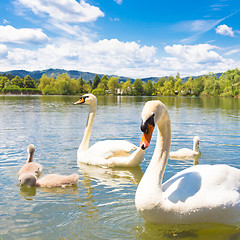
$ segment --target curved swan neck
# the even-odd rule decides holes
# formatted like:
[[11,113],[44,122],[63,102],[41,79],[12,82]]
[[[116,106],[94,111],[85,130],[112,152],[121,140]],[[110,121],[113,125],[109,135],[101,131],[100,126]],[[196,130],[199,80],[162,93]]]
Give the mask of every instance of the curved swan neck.
[[96,106],[91,106],[90,104],[90,108],[88,117],[84,133],[84,136],[81,143],[79,147],[79,150],[87,150],[89,147],[89,142],[91,134],[93,123],[93,122],[95,115],[96,110]]
[[153,175],[152,178],[156,179],[159,186],[163,185],[162,184],[163,175],[166,167],[170,150],[171,140],[171,129],[170,120],[168,114],[166,113],[167,114],[164,119],[164,121],[162,121],[157,125],[158,129],[157,141],[156,143],[155,150],[148,168],[150,168],[151,172],[150,174]]
[[157,140],[155,148],[154,153],[147,169],[138,187],[137,192],[136,199],[142,201],[143,194],[146,198],[146,202],[150,198],[159,200],[159,193],[161,196],[161,188],[163,176],[167,163],[170,150],[171,140],[171,129],[170,120],[167,112],[166,111],[161,121],[157,124],[158,130]]
[[27,163],[33,162],[34,151],[32,151],[28,153]]
[[194,141],[193,146],[193,151],[198,152],[198,145],[197,141]]

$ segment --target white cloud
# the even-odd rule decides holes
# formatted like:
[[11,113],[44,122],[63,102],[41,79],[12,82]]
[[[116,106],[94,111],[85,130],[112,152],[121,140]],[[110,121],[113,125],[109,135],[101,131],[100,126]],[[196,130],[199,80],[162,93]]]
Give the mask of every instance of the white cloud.
[[[4,71],[16,69],[37,70],[52,68],[63,68],[67,70],[78,70],[82,71],[106,74],[114,74],[120,76],[133,77],[131,78],[156,77],[174,75],[179,72],[181,77],[192,75],[194,76],[211,72],[221,72],[239,67],[240,63],[233,60],[224,58],[217,53],[218,47],[209,44],[189,45],[174,45],[165,47],[166,56],[158,57],[156,48],[152,46],[142,46],[138,43],[134,42],[122,42],[116,39],[106,39],[95,42],[91,41],[81,42],[75,40],[57,39],[51,44],[49,44],[34,51],[32,50],[15,49],[7,48],[8,54],[4,56],[0,57],[0,71]],[[6,47],[4,51],[6,54]]]
[[[38,65],[36,61],[36,56],[34,51],[24,49],[17,48],[13,49],[9,49],[7,58],[2,60],[6,61],[7,60],[10,64],[14,66],[18,66],[17,70],[18,69],[21,69],[19,68],[22,64],[22,68],[24,65],[26,69],[27,67],[28,63],[29,64],[33,65],[31,64],[35,63],[37,67]],[[30,62],[32,61],[33,63]],[[24,69],[23,67],[22,69]],[[46,59],[45,60],[46,62]]]
[[7,46],[6,46],[2,44],[0,44],[0,57],[3,58],[1,57],[6,57],[8,53],[8,49]]
[[118,4],[122,4],[123,0],[113,0]]
[[17,29],[9,25],[5,26],[0,26],[0,42],[11,43],[26,44],[24,43],[37,44],[41,44],[45,43],[49,40],[47,36],[47,35],[44,34],[41,29],[35,29],[25,28]]
[[8,24],[9,22],[5,19],[3,19],[3,24]]
[[215,27],[216,25],[220,23],[223,19],[219,19],[221,20],[200,20],[186,21],[180,22],[174,25],[173,27],[175,31],[184,32],[188,32],[203,33],[208,31]]
[[19,3],[24,6],[31,9],[36,15],[43,13],[49,15],[51,18],[59,20],[63,22],[70,22],[74,23],[81,22],[88,22],[95,21],[98,17],[102,17],[105,15],[104,14],[98,7],[92,6],[83,0],[79,2],[75,0],[33,0],[17,0],[17,3]]
[[0,60],[1,70],[19,69],[34,70],[38,69],[55,68],[73,69],[100,73],[128,75],[128,72],[123,71],[122,69],[140,68],[144,69],[144,66],[148,65],[152,65],[153,59],[156,52],[156,47],[141,46],[135,42],[121,42],[116,39],[109,40],[105,39],[97,42],[87,41],[89,42],[67,41],[63,39],[59,39],[53,43],[34,51],[18,49],[9,49],[9,53],[7,58]]
[[237,13],[235,12],[223,18],[215,20],[200,20],[186,21],[180,22],[174,25],[173,28],[174,30],[178,32],[182,32],[192,34],[192,35],[182,40],[181,42],[188,43],[188,44],[193,42],[200,38],[201,35],[209,31],[215,27],[223,21],[232,16]]
[[238,48],[239,49],[234,49],[229,51],[225,53],[225,55],[229,55],[236,54],[240,53],[240,49]]
[[178,58],[180,61],[184,61],[195,63],[215,62],[220,62],[222,61],[222,57],[218,54],[215,52],[211,50],[217,47],[209,44],[188,45],[175,45],[175,44],[172,46],[167,46],[164,48],[166,52],[173,56]]
[[[134,42],[121,42],[116,39],[109,40],[105,39],[97,42],[80,43],[72,41],[63,43],[62,45],[61,40],[58,44],[49,45],[45,48],[40,50],[43,56],[47,54],[51,56],[49,64],[56,67],[64,66],[69,69],[75,69],[94,72],[111,74],[115,74],[116,70],[124,68],[130,68],[134,67],[139,66],[143,67],[146,63],[151,61],[157,50],[154,47],[142,46]],[[56,63],[60,65],[56,66]]]
[[223,72],[227,70],[232,69],[240,66],[240,62],[236,62],[231,59],[226,59],[221,56],[215,51],[212,49],[219,50],[219,48],[213,45],[207,44],[200,44],[196,45],[181,45],[165,46],[165,51],[174,57],[164,58],[164,62],[170,66],[169,71],[175,69],[175,71],[180,73],[181,76],[188,76],[190,75],[195,76],[203,74],[207,74],[209,72]]
[[215,32],[221,35],[234,37],[234,33],[231,27],[226,26],[228,25],[222,24],[224,25],[219,25],[215,30],[217,31]]
[[109,17],[109,20],[112,21],[117,21],[117,22],[121,20],[118,18],[113,18]]

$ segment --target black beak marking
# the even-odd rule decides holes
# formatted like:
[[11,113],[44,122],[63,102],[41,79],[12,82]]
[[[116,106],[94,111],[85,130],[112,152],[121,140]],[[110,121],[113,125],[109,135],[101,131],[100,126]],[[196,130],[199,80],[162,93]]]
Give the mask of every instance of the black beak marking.
[[142,120],[141,127],[140,128],[143,133],[148,133],[148,125],[146,121],[144,123]]
[[144,123],[142,120],[141,127],[140,128],[142,132],[147,133],[148,133],[148,124],[152,125],[154,128],[155,124],[154,119],[155,114],[152,114]]

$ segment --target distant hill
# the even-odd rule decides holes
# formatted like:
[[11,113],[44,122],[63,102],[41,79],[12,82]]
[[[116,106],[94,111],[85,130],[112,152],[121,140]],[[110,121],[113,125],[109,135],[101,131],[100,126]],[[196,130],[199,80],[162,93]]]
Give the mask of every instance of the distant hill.
[[[48,76],[54,75],[52,76],[56,77],[64,73],[68,74],[70,78],[75,78],[77,79],[81,77],[86,81],[90,81],[89,80],[93,81],[97,73],[84,72],[76,70],[71,70],[57,69],[49,68],[51,69],[41,70],[32,71],[20,70],[13,70],[4,72],[0,72],[0,74],[10,74],[15,76],[17,75],[22,78],[23,78],[28,75],[37,80],[41,78],[44,73]],[[150,81],[148,80],[157,82],[161,76],[160,77],[156,77],[142,78],[142,81],[146,82]],[[119,82],[121,81],[126,82],[129,78],[133,84],[135,79],[121,76],[116,76],[119,78]],[[183,79],[182,77],[182,82],[186,82],[187,81],[189,77],[184,77]],[[220,77],[222,73],[215,73],[218,78]],[[104,74],[98,74],[101,79]],[[193,76],[193,78],[196,78],[200,76],[198,76]],[[110,77],[115,75],[106,75]],[[164,77],[168,78],[167,76]]]
[[[59,69],[55,69],[49,68],[51,69],[41,70],[32,71],[20,70],[13,70],[4,72],[0,72],[0,74],[6,73],[4,74],[10,74],[15,76],[17,75],[22,78],[23,78],[28,75],[35,79],[40,79],[44,73],[45,74],[48,76],[48,77],[52,75],[55,77],[64,73],[66,73],[68,74],[70,78],[75,78],[77,79],[81,77],[84,79],[82,80],[89,81],[89,80],[93,81],[97,73],[84,72],[76,70],[69,70]],[[126,81],[129,79],[132,81],[134,81],[134,79],[132,79],[125,77],[119,77],[119,81]],[[102,77],[105,74],[98,74],[101,79]],[[109,77],[114,76],[112,75],[106,75]]]

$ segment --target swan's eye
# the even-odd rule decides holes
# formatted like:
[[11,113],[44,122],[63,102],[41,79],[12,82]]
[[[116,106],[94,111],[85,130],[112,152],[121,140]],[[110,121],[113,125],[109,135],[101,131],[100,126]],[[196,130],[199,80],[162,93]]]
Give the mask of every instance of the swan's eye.
[[85,102],[88,97],[89,96],[83,96],[81,97],[80,98],[77,102],[73,103],[75,104],[80,104],[85,103]]
[[81,99],[82,99],[82,103],[85,103],[86,101],[89,97],[90,96],[82,96]]
[[145,133],[148,133],[148,126],[149,124],[153,126],[154,127],[155,127],[155,123],[154,118],[155,114],[152,114],[144,123],[142,120],[141,127],[141,131]]
[[155,114],[152,114],[151,117],[149,117],[147,121],[149,123],[147,124],[151,124],[154,128],[155,126],[155,121],[154,120]]
[[140,131],[147,133],[148,131],[148,124],[147,123],[142,121],[140,129],[142,130]]

